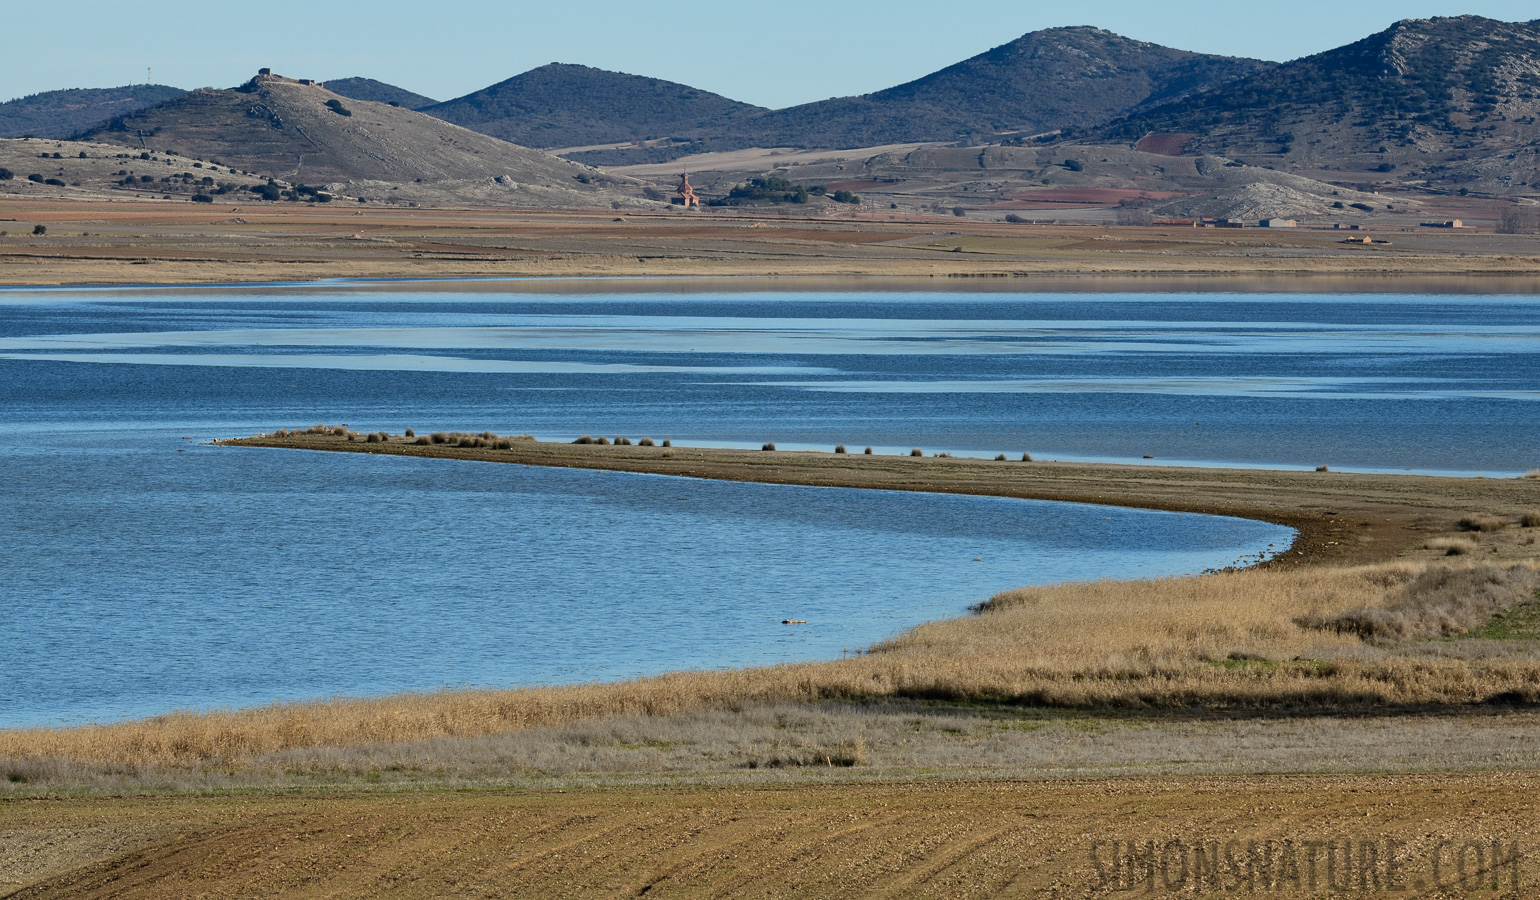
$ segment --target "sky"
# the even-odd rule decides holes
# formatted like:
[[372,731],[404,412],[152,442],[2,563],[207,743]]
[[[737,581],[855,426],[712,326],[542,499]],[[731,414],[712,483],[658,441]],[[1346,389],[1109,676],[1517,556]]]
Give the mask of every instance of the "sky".
[[0,59],[0,100],[68,87],[109,87],[147,80],[184,88],[235,86],[265,66],[295,78],[371,77],[442,100],[464,95],[549,62],[575,63],[677,81],[743,101],[776,108],[838,96],[871,92],[911,80],[1041,28],[1090,24],[1133,38],[1188,50],[1282,61],[1321,52],[1383,30],[1397,19],[1472,14],[1516,22],[1540,17],[1536,0],[1398,0],[1394,4],[1309,0],[1262,4],[1236,0],[1190,0],[1156,3],[1121,0],[968,0],[947,4],[906,0],[860,3],[843,0],[778,0],[746,4],[728,0],[584,0],[581,4],[519,0],[268,0],[177,5],[128,3],[121,0],[0,0],[5,31]]

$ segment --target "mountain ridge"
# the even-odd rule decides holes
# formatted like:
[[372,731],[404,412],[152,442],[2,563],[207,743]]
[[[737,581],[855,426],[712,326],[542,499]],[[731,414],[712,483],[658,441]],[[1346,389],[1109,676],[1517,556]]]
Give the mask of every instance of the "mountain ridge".
[[394,85],[374,79],[356,76],[324,81],[324,86],[334,93],[352,99],[384,103],[414,110],[419,110],[428,106],[436,105],[439,101]]
[[525,146],[550,148],[613,143],[668,137],[677,131],[695,129],[708,122],[731,121],[763,109],[690,86],[659,79],[570,64],[550,63],[464,96],[423,109],[426,114]]
[[182,89],[164,85],[125,85],[112,88],[79,88],[42,92],[0,103],[0,138],[32,136],[42,138],[63,139],[114,117],[152,106],[185,94]]
[[134,148],[173,148],[183,154],[298,184],[323,185],[349,196],[388,201],[418,199],[434,202],[492,202],[513,204],[587,205],[610,200],[609,193],[629,182],[581,165],[483,135],[404,108],[344,98],[314,82],[261,74],[234,90],[200,89],[154,107],[123,116],[92,131],[87,137]]

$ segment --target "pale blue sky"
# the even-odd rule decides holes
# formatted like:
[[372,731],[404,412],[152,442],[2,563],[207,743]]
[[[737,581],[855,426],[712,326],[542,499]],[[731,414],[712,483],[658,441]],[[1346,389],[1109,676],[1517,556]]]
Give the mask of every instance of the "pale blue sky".
[[551,61],[570,62],[678,81],[759,105],[774,107],[889,88],[1041,28],[1086,23],[1131,37],[1195,51],[1288,60],[1338,46],[1383,29],[1399,18],[1470,14],[1515,21],[1540,17],[1535,0],[1398,0],[1394,4],[1317,0],[1262,4],[1236,0],[1191,0],[1157,3],[1122,0],[969,0],[947,3],[889,0],[879,3],[783,0],[751,4],[717,0],[589,0],[573,3],[514,0],[373,0],[269,0],[175,4],[95,0],[0,0],[0,100],[64,87],[105,87],[143,80],[149,65],[157,82],[183,87],[234,86],[263,66],[297,77],[370,76],[441,99],[451,99]]

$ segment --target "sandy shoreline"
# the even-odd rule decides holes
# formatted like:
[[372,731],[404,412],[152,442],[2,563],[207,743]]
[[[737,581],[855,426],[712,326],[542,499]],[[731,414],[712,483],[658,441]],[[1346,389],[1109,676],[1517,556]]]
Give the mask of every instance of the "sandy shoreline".
[[1294,546],[1267,563],[1267,567],[1325,564],[1344,565],[1379,562],[1403,556],[1432,533],[1452,530],[1462,515],[1494,511],[1515,516],[1540,503],[1540,480],[1432,476],[1019,461],[723,449],[584,445],[520,440],[506,450],[418,444],[400,436],[385,444],[329,436],[292,434],[286,437],[260,436],[219,441],[218,445],[382,454],[608,470],[780,484],[970,494],[1083,503],[1258,519],[1297,529]]

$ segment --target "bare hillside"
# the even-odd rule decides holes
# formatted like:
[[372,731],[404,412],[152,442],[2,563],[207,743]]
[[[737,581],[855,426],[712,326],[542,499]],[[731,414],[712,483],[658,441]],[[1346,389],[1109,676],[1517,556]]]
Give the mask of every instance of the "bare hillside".
[[559,206],[590,206],[622,199],[632,192],[629,181],[462,128],[407,109],[341,97],[318,84],[262,74],[236,90],[199,90],[152,108],[115,119],[90,133],[89,139],[117,143],[136,150],[162,150],[213,161],[297,184],[320,185],[337,193],[369,199]]

